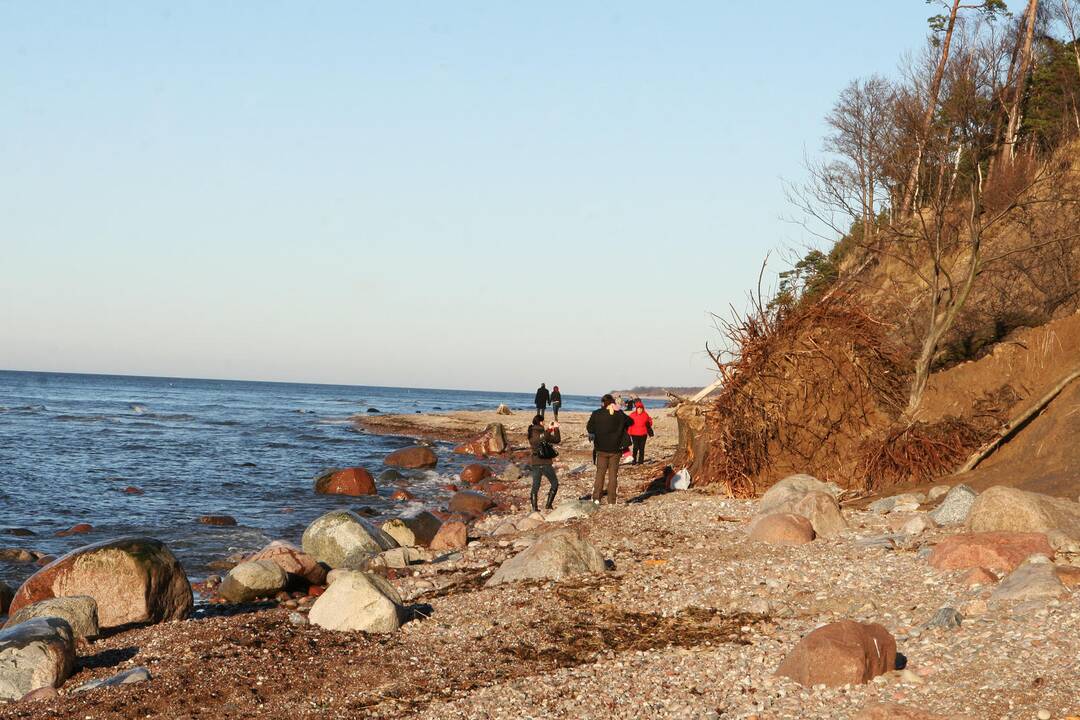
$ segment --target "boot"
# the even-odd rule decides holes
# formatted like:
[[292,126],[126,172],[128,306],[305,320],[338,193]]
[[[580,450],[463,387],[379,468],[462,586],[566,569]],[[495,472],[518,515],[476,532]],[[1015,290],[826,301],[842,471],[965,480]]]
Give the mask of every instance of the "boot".
[[555,489],[549,491],[546,504],[546,509],[550,510],[553,509],[553,501],[556,495],[556,490]]
[[533,512],[538,512],[538,491],[532,491],[530,495],[531,507]]

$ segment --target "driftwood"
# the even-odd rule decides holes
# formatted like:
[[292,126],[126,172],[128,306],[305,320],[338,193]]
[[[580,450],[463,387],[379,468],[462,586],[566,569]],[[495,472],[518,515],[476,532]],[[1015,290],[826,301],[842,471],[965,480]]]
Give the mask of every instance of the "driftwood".
[[1036,402],[1019,415],[1002,426],[992,439],[979,448],[964,464],[957,472],[958,474],[972,470],[990,455],[1018,429],[1031,419],[1038,414],[1072,382],[1080,377],[1080,366],[1067,374]]

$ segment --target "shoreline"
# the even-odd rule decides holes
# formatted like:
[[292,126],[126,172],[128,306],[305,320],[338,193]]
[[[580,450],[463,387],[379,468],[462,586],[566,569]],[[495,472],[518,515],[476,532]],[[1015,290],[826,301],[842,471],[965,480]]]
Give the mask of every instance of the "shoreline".
[[[1080,592],[1036,612],[986,609],[985,589],[964,586],[960,572],[936,571],[918,552],[958,530],[933,528],[894,550],[866,542],[890,534],[897,517],[846,507],[847,528],[837,536],[794,547],[751,542],[744,530],[758,503],[696,489],[653,495],[643,492],[666,463],[678,436],[671,417],[647,447],[647,465],[621,467],[619,501],[583,518],[529,530],[499,531],[506,521],[520,522],[527,517],[528,477],[505,481],[503,513],[486,515],[472,525],[466,548],[387,576],[406,604],[426,609],[392,635],[334,632],[292,621],[297,609],[272,601],[246,606],[223,606],[200,617],[111,633],[79,649],[79,668],[56,699],[0,706],[3,720],[142,717],[235,718],[611,718],[879,718],[861,713],[873,704],[896,703],[925,712],[924,720],[995,717],[1022,720],[1046,707],[1056,718],[1075,713],[1075,639],[1080,633]],[[882,624],[895,638],[909,666],[849,688],[802,687],[773,673],[798,640],[823,623],[847,618]],[[603,574],[484,587],[492,571],[548,530],[569,525],[599,551],[610,568]],[[364,430],[452,442],[487,424],[487,412],[362,417]],[[589,493],[593,468],[576,460],[586,447],[574,436],[560,460],[558,504]],[[70,695],[70,689],[135,665],[146,666],[153,677],[142,684]],[[942,606],[957,607],[966,617],[961,629],[925,628],[925,622]],[[510,445],[520,445],[528,418],[519,413],[505,418]],[[577,434],[588,413],[560,413],[568,434]]]

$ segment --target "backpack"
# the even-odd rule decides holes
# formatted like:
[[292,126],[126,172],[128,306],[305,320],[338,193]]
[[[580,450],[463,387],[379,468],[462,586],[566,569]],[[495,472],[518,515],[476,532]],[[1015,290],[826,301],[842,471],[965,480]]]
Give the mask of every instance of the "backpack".
[[558,452],[553,445],[546,438],[544,431],[540,430],[541,434],[535,449],[535,454],[539,459],[548,460],[558,457]]

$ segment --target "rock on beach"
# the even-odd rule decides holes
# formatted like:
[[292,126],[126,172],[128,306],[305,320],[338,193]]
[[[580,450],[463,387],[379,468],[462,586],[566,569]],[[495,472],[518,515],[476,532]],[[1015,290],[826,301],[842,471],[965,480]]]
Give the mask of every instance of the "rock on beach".
[[1010,572],[1031,555],[1040,554],[1052,557],[1054,553],[1045,535],[1039,533],[988,532],[956,534],[945,538],[935,546],[929,557],[930,565],[941,570],[955,570],[981,567],[1000,572]]
[[301,578],[310,584],[317,585],[324,583],[326,576],[326,569],[313,557],[292,543],[282,540],[275,540],[270,543],[260,550],[245,559],[249,561],[272,561],[288,574]]
[[474,515],[478,515],[483,513],[495,506],[494,500],[488,496],[479,492],[468,490],[464,490],[455,493],[452,497],[449,504],[449,509],[453,512],[467,513]]
[[75,638],[71,628],[64,619],[53,617],[38,617],[0,631],[0,700],[17,700],[36,690],[47,687],[59,687],[71,674],[75,657]]
[[500,423],[491,423],[483,432],[454,448],[454,453],[461,454],[468,454],[483,457],[500,454],[506,451],[508,445],[504,426]]
[[302,545],[304,552],[332,568],[360,567],[367,558],[384,550],[399,546],[392,537],[354,512],[347,510],[336,510],[324,514],[311,523],[303,534]]
[[814,529],[810,521],[802,515],[784,512],[779,512],[758,517],[754,519],[748,529],[750,540],[778,545],[792,546],[801,545],[811,542],[815,537]]
[[534,544],[503,563],[485,584],[489,586],[525,580],[559,580],[580,574],[598,574],[606,571],[603,557],[595,547],[571,528],[563,528],[545,534]]
[[1037,532],[1041,533],[1056,530],[1061,531],[1075,540],[1080,540],[1080,503],[1064,499],[1002,486],[994,486],[983,492],[972,505],[968,521],[970,529],[977,532],[992,531]]
[[400,627],[404,614],[401,597],[390,583],[377,575],[356,571],[344,571],[335,576],[334,581],[314,603],[308,616],[310,623],[330,630],[341,631],[362,631],[372,633],[388,633],[396,631]]
[[276,563],[271,560],[244,561],[231,569],[222,582],[218,591],[221,596],[231,602],[238,603],[249,602],[257,599],[271,597],[285,588],[287,581],[286,572]]
[[895,669],[896,655],[896,639],[880,624],[866,624],[848,620],[843,620],[819,627],[800,640],[776,670],[777,675],[788,677],[807,687],[820,684],[834,687],[867,683],[874,677]]
[[431,448],[424,446],[416,446],[400,449],[389,454],[384,460],[384,464],[391,467],[410,469],[422,469],[436,467],[438,460],[437,456]]
[[351,467],[347,468],[330,468],[319,474],[313,481],[313,489],[316,494],[357,496],[372,495],[377,494],[375,480],[369,471],[361,467]]
[[14,613],[26,605],[50,598],[83,595],[91,596],[97,602],[99,625],[104,629],[135,623],[152,623],[189,617],[194,606],[191,587],[183,568],[164,543],[152,538],[127,536],[78,548],[51,562],[28,579],[16,592],[9,611]]
[[88,596],[69,596],[43,600],[27,605],[12,613],[3,628],[10,628],[33,619],[43,617],[53,617],[62,619],[67,622],[76,638],[91,640],[98,638],[99,633],[98,610],[95,599]]

